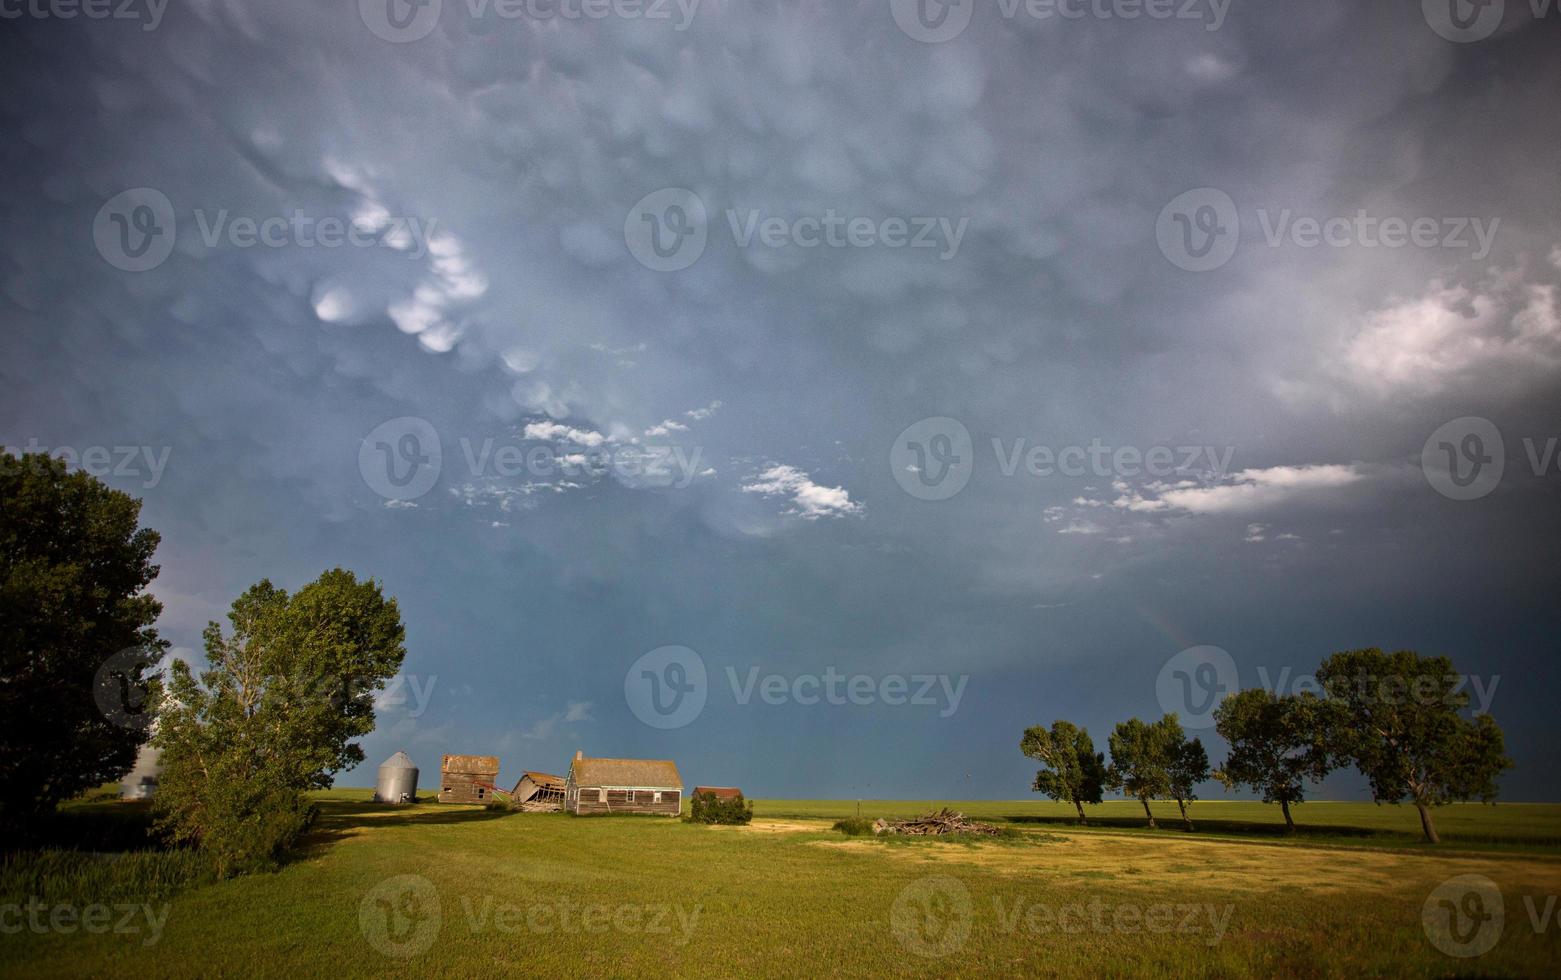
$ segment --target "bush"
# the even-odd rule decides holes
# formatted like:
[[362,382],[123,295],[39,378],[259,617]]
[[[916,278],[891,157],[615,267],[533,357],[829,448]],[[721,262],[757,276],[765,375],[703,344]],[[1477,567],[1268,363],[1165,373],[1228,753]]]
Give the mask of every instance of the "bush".
[[832,828],[849,836],[867,836],[873,834],[873,821],[863,817],[853,817],[836,822]]
[[744,799],[741,793],[728,800],[722,800],[712,793],[694,794],[691,800],[691,807],[688,821],[694,823],[740,825],[750,823],[753,815],[752,804]]

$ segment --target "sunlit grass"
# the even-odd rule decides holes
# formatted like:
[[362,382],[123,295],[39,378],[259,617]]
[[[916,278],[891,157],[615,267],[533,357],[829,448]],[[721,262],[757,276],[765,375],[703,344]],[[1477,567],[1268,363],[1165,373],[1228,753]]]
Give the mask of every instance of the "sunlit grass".
[[[892,842],[834,832],[833,822],[856,814],[856,801],[757,801],[753,827],[696,826],[664,818],[510,814],[432,804],[393,809],[370,804],[367,791],[321,793],[325,813],[307,849],[279,872],[195,887],[174,895],[165,930],[154,946],[119,935],[1,935],[8,974],[196,976],[237,973],[331,978],[386,975],[555,976],[1102,975],[1555,975],[1561,936],[1531,928],[1522,897],[1561,893],[1561,858],[1525,841],[1561,837],[1561,807],[1491,807],[1441,815],[1448,832],[1507,842],[1505,851],[1429,850],[1411,842],[1414,814],[1350,804],[1307,804],[1296,816],[1307,827],[1363,828],[1337,839],[1388,842],[1391,848],[1334,847],[1326,834],[1275,847],[1276,836],[1243,840],[1205,823],[1258,821],[1267,811],[1255,804],[1198,803],[1199,832],[1170,829],[1172,813],[1156,809],[1169,829],[1080,828],[1051,820],[1072,810],[1031,801],[949,803],[967,815],[1017,828],[1024,841]],[[1421,909],[1437,883],[1468,872],[1489,876],[1504,890],[1507,926],[1497,947],[1475,961],[1453,960],[1431,945],[1421,927]],[[441,915],[426,949],[405,960],[386,956],[366,938],[359,912],[385,921],[373,889],[404,874],[428,880]],[[968,936],[945,956],[920,956],[893,927],[896,905],[913,908],[930,883],[957,882],[969,905],[934,905],[933,927],[955,920],[969,925]],[[861,805],[864,818],[910,816],[935,808],[934,801],[868,802]],[[1116,926],[1160,908],[1190,928],[1153,933]],[[1064,915],[1061,928],[1054,913],[1095,909],[1106,928]],[[1112,804],[1097,816],[1128,819],[1135,804]],[[600,914],[599,930],[563,926]]]

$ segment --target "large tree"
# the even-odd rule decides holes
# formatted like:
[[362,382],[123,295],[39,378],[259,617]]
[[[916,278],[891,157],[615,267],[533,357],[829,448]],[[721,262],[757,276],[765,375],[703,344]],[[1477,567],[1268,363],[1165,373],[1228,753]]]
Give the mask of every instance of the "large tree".
[[1199,738],[1186,739],[1175,714],[1164,717],[1158,724],[1162,729],[1162,737],[1166,740],[1170,761],[1167,767],[1169,794],[1178,804],[1185,827],[1190,831],[1194,828],[1187,811],[1187,804],[1197,799],[1195,786],[1210,777],[1210,765],[1206,751]]
[[1487,713],[1469,720],[1461,714],[1470,700],[1447,657],[1424,657],[1407,649],[1390,654],[1374,648],[1336,653],[1323,662],[1317,675],[1329,699],[1341,705],[1344,712],[1338,734],[1340,751],[1368,778],[1377,802],[1412,801],[1417,808],[1427,842],[1439,843],[1431,808],[1445,803],[1475,799],[1490,803],[1497,796],[1497,776],[1513,764],[1505,755],[1502,731]]
[[272,864],[306,827],[313,813],[304,792],[331,785],[333,773],[364,760],[361,748],[353,740],[373,730],[373,696],[399,668],[404,656],[404,631],[395,600],[386,598],[377,584],[336,568],[292,595],[264,580],[236,599],[229,613],[230,633],[213,621],[205,631],[207,667],[197,680],[182,661],[172,665],[168,699],[160,714],[156,743],[162,750],[163,772],[156,800],[161,822],[176,839],[194,842],[213,854],[223,874]]
[[1076,807],[1081,825],[1087,823],[1083,803],[1100,804],[1106,777],[1104,755],[1095,752],[1088,731],[1062,719],[1054,722],[1049,731],[1041,726],[1030,727],[1023,734],[1020,747],[1023,754],[1042,763],[1044,767],[1037,772],[1032,789],[1060,802],[1071,802]]
[[[1108,784],[1140,800],[1151,828],[1158,826],[1149,804],[1151,800],[1165,796],[1170,792],[1170,768],[1173,761],[1173,745],[1167,737],[1168,731],[1163,722],[1149,723],[1133,718],[1116,725],[1108,740],[1112,760],[1108,773]],[[1176,732],[1181,732],[1176,715],[1165,716],[1176,724]]]
[[1214,776],[1229,789],[1245,785],[1261,795],[1264,803],[1280,803],[1288,835],[1296,832],[1290,806],[1304,801],[1305,781],[1321,782],[1334,767],[1332,742],[1340,727],[1336,722],[1338,705],[1309,693],[1282,696],[1254,687],[1225,698],[1215,711],[1216,732],[1229,743],[1230,755]]
[[145,589],[159,571],[150,561],[160,539],[155,531],[138,526],[141,502],[82,472],[69,472],[64,462],[42,454],[0,455],[0,640],[0,829],[23,833],[63,800],[123,775],[133,764],[150,716],[146,672],[166,647],[152,626],[162,608]]

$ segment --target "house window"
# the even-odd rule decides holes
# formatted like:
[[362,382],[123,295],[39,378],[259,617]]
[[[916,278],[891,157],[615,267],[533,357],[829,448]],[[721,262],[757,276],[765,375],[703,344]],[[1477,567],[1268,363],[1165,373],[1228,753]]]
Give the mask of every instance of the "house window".
[[655,791],[653,794],[653,802],[658,804],[662,802],[662,793],[659,791]]

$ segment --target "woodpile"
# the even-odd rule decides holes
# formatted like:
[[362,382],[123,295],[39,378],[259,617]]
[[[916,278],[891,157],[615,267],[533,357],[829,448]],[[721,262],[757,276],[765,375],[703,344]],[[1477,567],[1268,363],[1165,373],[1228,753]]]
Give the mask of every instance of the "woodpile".
[[545,800],[529,800],[518,805],[517,809],[523,812],[531,813],[542,812],[561,812],[563,808],[562,801],[557,799],[547,799]]
[[887,821],[880,819],[873,823],[874,834],[913,835],[938,835],[955,834],[996,835],[1000,833],[998,827],[966,819],[961,813],[945,808],[921,817],[899,821]]

